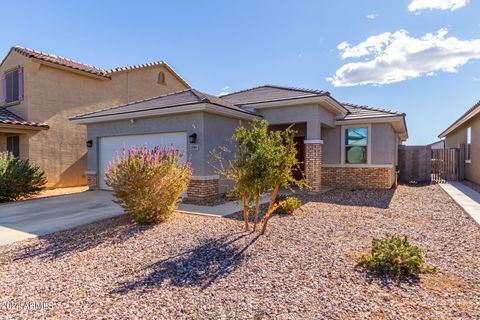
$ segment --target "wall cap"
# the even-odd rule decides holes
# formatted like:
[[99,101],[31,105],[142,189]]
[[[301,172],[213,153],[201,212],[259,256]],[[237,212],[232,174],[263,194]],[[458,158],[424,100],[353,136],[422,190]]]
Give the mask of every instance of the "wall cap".
[[395,168],[395,165],[387,164],[322,164],[322,167],[344,168]]
[[208,176],[193,176],[192,175],[191,180],[218,180],[220,178],[219,175],[210,175]]
[[313,140],[304,140],[304,144],[323,144],[323,140],[315,139],[311,139]]
[[95,175],[98,173],[95,171],[85,171],[85,174],[88,175]]

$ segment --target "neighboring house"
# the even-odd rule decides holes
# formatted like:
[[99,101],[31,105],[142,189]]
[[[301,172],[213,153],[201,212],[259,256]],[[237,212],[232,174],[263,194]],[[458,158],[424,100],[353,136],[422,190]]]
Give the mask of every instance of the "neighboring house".
[[182,79],[163,61],[140,65],[106,70],[83,64],[64,58],[17,46],[11,49],[0,65],[0,73],[2,80],[0,110],[0,151],[8,150],[23,159],[28,159],[39,164],[46,174],[48,188],[85,185],[87,162],[86,128],[72,124],[67,118],[77,114],[108,108],[120,104],[189,88],[188,84]]
[[465,148],[465,178],[480,185],[480,101],[479,101],[467,111],[457,120],[438,136],[445,139],[445,148]]
[[92,143],[88,153],[89,187],[107,189],[104,179],[104,172],[109,161],[125,146],[136,146],[146,144],[151,147],[160,144],[178,146],[184,153],[184,157],[192,162],[194,171],[192,181],[187,191],[189,196],[206,197],[225,191],[229,182],[221,179],[210,162],[210,150],[226,145],[240,121],[247,122],[255,118],[265,118],[274,129],[282,129],[294,123],[298,133],[296,139],[299,156],[303,161],[303,168],[308,184],[313,192],[319,192],[323,185],[353,188],[390,188],[395,183],[398,145],[408,137],[404,114],[385,110],[340,103],[327,92],[323,91],[266,85],[218,97],[213,96],[191,89],[119,106],[101,111],[84,114],[71,118],[74,123],[87,125],[88,138]]
[[429,146],[430,146],[432,150],[440,150],[445,148],[445,140],[440,140],[438,141],[437,141],[428,145]]

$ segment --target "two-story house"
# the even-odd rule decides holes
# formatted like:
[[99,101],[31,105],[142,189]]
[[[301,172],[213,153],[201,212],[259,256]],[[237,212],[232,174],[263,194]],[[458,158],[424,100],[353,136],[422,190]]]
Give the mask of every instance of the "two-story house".
[[2,84],[0,94],[0,151],[8,150],[16,156],[39,164],[45,172],[48,181],[47,188],[86,185],[87,154],[86,127],[72,124],[68,119],[72,116],[88,112],[96,111],[117,105],[136,101],[190,88],[189,84],[184,80],[163,61],[107,70],[73,61],[62,57],[16,46],[12,47],[0,65],[0,72]]

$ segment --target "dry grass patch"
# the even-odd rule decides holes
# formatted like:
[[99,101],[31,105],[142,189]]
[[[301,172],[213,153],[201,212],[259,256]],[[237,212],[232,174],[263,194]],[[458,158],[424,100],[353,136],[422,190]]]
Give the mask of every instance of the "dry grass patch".
[[439,274],[427,274],[421,277],[421,285],[426,288],[430,290],[439,291],[451,290],[455,291],[459,291],[463,289],[468,284],[466,280],[456,275],[452,274],[445,274],[447,275]]

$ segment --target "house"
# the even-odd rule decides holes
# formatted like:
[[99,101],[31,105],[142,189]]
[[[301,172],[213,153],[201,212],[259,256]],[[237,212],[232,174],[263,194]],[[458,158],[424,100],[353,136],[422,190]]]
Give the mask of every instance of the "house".
[[188,84],[163,61],[127,67],[123,67],[107,70],[87,65],[54,55],[16,46],[12,47],[0,65],[0,72],[2,83],[0,94],[0,151],[8,150],[16,156],[38,163],[45,172],[49,188],[85,185],[87,164],[86,128],[72,124],[68,118],[74,115],[103,109],[121,104],[188,88]]
[[445,148],[459,148],[464,149],[464,178],[480,185],[480,100],[468,110],[458,119],[439,135],[439,137],[445,140]]
[[440,140],[438,141],[437,141],[427,145],[428,146],[433,150],[440,150],[445,148],[445,142],[444,140]]
[[392,111],[342,103],[338,101],[325,91],[266,85],[217,97],[192,89],[180,91],[103,110],[79,115],[71,118],[74,123],[86,125],[88,138],[91,143],[88,153],[89,188],[108,189],[104,179],[104,173],[108,163],[124,146],[147,145],[173,145],[184,151],[184,157],[192,162],[193,176],[187,192],[189,196],[208,197],[227,190],[229,183],[217,175],[210,161],[210,150],[226,145],[240,121],[247,122],[255,118],[265,118],[273,129],[281,129],[293,124],[297,132],[296,140],[299,156],[303,161],[302,168],[312,192],[319,192],[323,185],[353,188],[390,188],[395,183],[398,145],[408,137],[405,114]]

